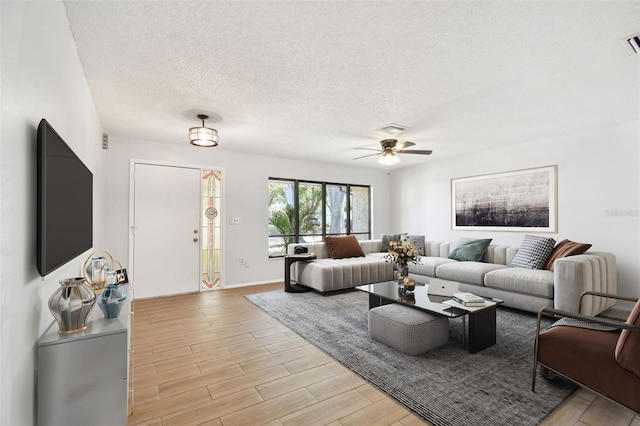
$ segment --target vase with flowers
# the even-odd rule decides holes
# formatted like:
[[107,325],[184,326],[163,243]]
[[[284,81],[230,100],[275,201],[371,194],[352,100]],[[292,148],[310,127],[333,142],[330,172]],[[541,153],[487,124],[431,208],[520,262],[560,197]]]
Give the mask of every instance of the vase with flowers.
[[385,255],[385,260],[394,262],[398,273],[398,283],[403,286],[404,279],[408,277],[408,263],[420,264],[420,256],[414,244],[406,241],[393,241],[389,243],[388,255]]

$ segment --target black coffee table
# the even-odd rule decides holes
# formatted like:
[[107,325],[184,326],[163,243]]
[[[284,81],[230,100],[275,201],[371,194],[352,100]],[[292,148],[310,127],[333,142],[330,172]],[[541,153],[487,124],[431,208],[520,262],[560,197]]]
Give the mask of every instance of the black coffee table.
[[[359,286],[356,289],[369,293],[369,309],[386,304],[393,303],[403,304],[412,308],[452,318],[462,317],[463,335],[463,348],[466,340],[469,353],[475,353],[487,348],[496,344],[496,305],[504,301],[497,299],[486,299],[485,307],[464,307],[451,301],[451,297],[428,295],[428,284],[416,283],[415,291],[409,295],[402,293],[396,280]],[[465,331],[465,319],[467,315],[469,319],[468,331]]]

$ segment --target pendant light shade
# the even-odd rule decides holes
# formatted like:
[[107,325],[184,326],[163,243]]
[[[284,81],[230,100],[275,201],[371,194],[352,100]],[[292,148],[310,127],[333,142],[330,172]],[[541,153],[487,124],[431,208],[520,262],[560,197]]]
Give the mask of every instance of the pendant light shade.
[[212,128],[206,127],[203,120],[210,118],[206,115],[201,114],[197,115],[198,119],[202,120],[202,127],[193,127],[189,129],[189,139],[191,144],[196,146],[203,147],[214,147],[218,145],[218,133],[216,129]]

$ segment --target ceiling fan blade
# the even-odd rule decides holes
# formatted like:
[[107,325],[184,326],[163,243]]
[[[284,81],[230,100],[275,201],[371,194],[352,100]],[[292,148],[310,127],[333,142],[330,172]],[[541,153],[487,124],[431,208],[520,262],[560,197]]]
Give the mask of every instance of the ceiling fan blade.
[[398,150],[402,150],[402,149],[410,147],[416,145],[414,142],[409,141],[406,141],[396,144],[395,148]]
[[376,154],[370,154],[359,157],[354,158],[351,160],[356,160],[368,157],[380,155],[379,153],[374,153]]
[[367,150],[380,152],[380,149],[378,148],[376,149],[370,148],[356,147],[355,149],[363,150]]
[[415,154],[428,155],[432,154],[432,151],[430,150],[398,150],[397,153],[408,154]]

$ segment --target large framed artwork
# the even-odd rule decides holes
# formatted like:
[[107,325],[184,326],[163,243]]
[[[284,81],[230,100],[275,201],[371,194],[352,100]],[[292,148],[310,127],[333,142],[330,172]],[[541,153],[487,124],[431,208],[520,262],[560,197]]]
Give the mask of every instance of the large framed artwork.
[[496,231],[557,232],[557,165],[476,176],[451,179],[451,194],[452,230],[485,230]]

